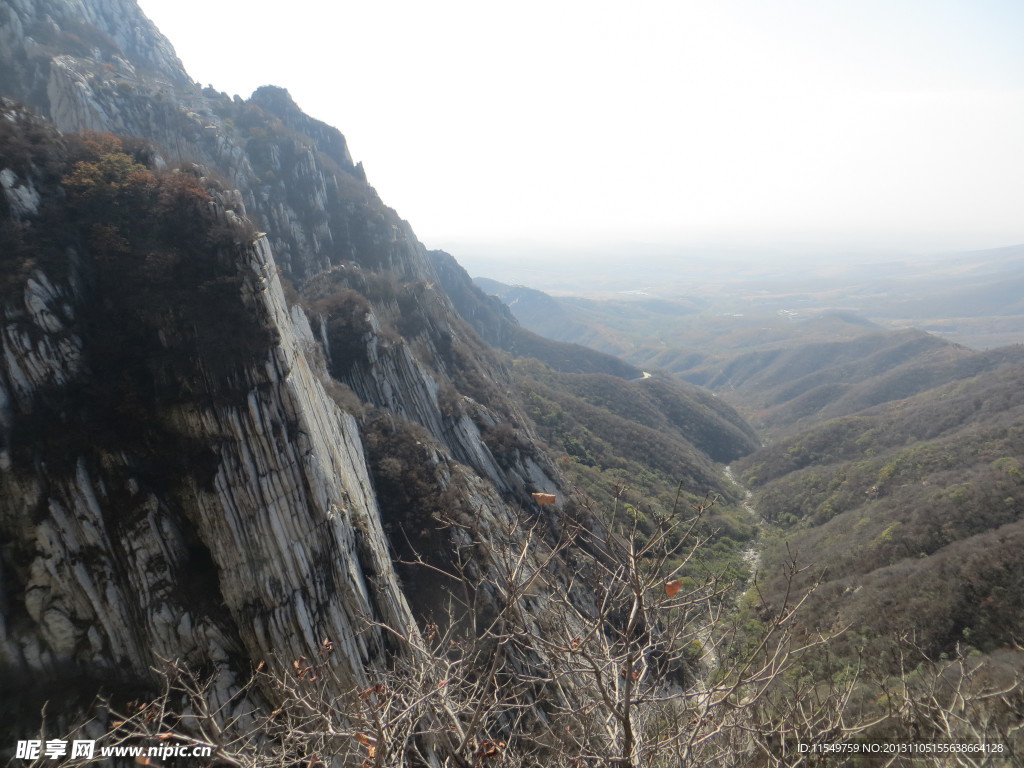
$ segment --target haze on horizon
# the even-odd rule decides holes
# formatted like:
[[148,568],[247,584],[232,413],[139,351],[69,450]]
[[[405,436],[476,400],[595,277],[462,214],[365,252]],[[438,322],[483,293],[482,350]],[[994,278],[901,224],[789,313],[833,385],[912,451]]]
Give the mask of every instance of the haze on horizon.
[[139,0],[142,8],[172,42],[193,79],[244,98],[263,83],[284,86],[307,113],[339,128],[385,202],[407,218],[426,245],[459,252],[460,245],[517,242],[560,245],[626,241],[685,244],[689,247],[941,251],[990,248],[1024,242],[1024,46],[1024,5],[1010,0],[802,0],[634,3],[526,0],[512,6],[448,0],[428,4],[397,0],[355,4],[253,0]]

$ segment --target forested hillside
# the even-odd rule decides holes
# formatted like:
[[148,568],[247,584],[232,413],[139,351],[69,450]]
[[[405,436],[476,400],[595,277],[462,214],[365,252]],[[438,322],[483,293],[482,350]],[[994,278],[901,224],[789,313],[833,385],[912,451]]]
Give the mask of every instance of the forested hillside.
[[630,298],[571,307],[520,291],[519,296],[599,350],[535,335],[474,285],[452,255],[427,249],[370,185],[339,131],[303,113],[284,88],[264,85],[244,100],[196,84],[133,0],[20,0],[0,6],[0,732],[0,753],[19,761],[45,742],[203,746],[209,766],[396,768],[806,766],[802,744],[891,740],[1020,746],[1022,567],[1016,555],[1024,538],[1024,358],[1019,348],[979,353],[916,330],[883,331],[857,314],[774,312],[779,301],[816,299],[813,285],[761,297],[771,312],[699,314],[703,300]]
[[700,369],[687,375],[742,406],[749,419],[768,434],[787,432],[823,419],[855,413],[871,406],[908,397],[948,382],[966,378],[1012,361],[1024,361],[1024,349],[1012,347],[976,352],[922,331],[907,330],[866,333],[850,340],[795,344],[764,351],[741,354],[716,370]]
[[[860,677],[859,695],[923,679],[924,670],[944,669],[958,689],[1016,691],[999,697],[983,717],[1020,717],[1021,698],[1014,684],[1024,672],[1020,649],[1024,633],[1024,569],[1020,556],[1024,525],[1024,348],[1018,344],[979,352],[919,329],[888,330],[851,312],[756,314],[691,314],[684,306],[657,319],[661,304],[654,298],[557,299],[533,290],[477,282],[501,296],[529,326],[556,336],[581,338],[603,349],[616,349],[661,377],[667,370],[710,389],[735,407],[755,426],[766,445],[732,464],[737,476],[752,492],[751,502],[761,522],[756,588],[746,596],[760,621],[779,615],[794,595],[809,593],[798,620],[804,638],[830,637],[828,659],[818,659],[806,673],[819,677],[827,667]],[[983,297],[1011,297],[1013,280],[1000,285],[986,269],[964,261],[949,268],[979,273],[954,289],[938,272],[916,300],[909,284],[896,287],[891,305],[874,296],[876,312],[903,317],[924,311],[936,326],[943,311],[984,315]],[[946,285],[946,300],[922,298]],[[1004,300],[992,312],[1016,311]],[[1014,250],[992,255],[1013,260]]]
[[[1019,549],[1024,529],[1024,370],[1019,349],[976,355],[947,370],[948,383],[845,416],[820,420],[805,429],[794,431],[736,463],[737,472],[754,491],[759,513],[778,533],[765,555],[764,584],[766,592],[778,596],[777,566],[794,552],[806,567],[802,584],[822,575],[823,583],[809,603],[808,626],[820,628],[849,627],[841,642],[849,654],[864,646],[878,652],[907,637],[931,659],[969,647],[987,653],[1014,647],[1024,635],[1024,606],[1019,599],[1023,573]],[[971,369],[984,372],[964,376]]]

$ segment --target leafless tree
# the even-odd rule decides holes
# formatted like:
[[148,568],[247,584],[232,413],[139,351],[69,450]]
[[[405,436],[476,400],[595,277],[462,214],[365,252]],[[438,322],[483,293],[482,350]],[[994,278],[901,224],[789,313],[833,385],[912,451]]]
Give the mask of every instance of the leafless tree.
[[[1005,713],[1021,711],[1021,687],[1017,676],[987,676],[968,659],[906,673],[896,680],[874,680],[855,664],[830,657],[830,635],[809,635],[796,624],[807,593],[790,592],[771,612],[759,602],[756,583],[746,585],[746,602],[762,613],[756,620],[737,607],[737,583],[696,565],[709,538],[702,523],[716,500],[710,496],[690,507],[644,518],[618,506],[596,511],[583,498],[553,519],[542,508],[501,520],[479,518],[445,521],[455,552],[447,564],[413,560],[447,586],[447,609],[405,634],[364,618],[365,629],[390,633],[397,651],[386,666],[366,671],[369,682],[355,687],[333,674],[331,638],[323,638],[317,659],[271,659],[260,662],[249,679],[228,694],[213,695],[214,683],[178,661],[158,669],[163,691],[151,700],[113,707],[105,744],[177,742],[210,747],[212,763],[249,768],[320,766],[475,768],[542,766],[644,768],[688,766],[798,766],[829,763],[826,756],[807,752],[806,745],[842,742],[895,728],[930,740],[987,743],[1020,739],[1021,723]],[[926,765],[982,765],[985,755],[967,753],[916,755]],[[794,559],[787,565],[790,585],[798,574]]]

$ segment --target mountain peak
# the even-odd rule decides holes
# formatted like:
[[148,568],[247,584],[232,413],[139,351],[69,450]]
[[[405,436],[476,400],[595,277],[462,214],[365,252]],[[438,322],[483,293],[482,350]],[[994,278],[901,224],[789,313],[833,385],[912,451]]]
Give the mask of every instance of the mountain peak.
[[250,100],[281,118],[303,114],[287,89],[276,85],[263,85],[255,90]]
[[170,43],[143,13],[134,0],[95,0],[83,3],[72,0],[10,0],[0,11],[0,67],[6,73],[4,87],[7,94],[52,116],[51,93],[52,65],[57,58],[71,57],[95,77],[107,74],[136,79],[151,78],[176,87],[191,86],[192,82]]

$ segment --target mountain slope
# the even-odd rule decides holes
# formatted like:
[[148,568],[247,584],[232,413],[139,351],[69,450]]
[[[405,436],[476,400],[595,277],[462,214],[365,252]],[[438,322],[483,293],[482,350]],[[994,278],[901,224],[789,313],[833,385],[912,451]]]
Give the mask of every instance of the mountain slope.
[[573,296],[557,298],[539,290],[523,286],[511,286],[479,276],[473,280],[487,294],[498,297],[510,310],[523,327],[546,338],[579,344],[611,354],[623,356],[641,365],[652,365],[652,350],[663,348],[662,333],[670,333],[674,327],[686,323],[688,317],[704,308],[699,301],[687,298],[669,301],[641,295],[618,299],[592,299]]
[[1024,359],[1021,347],[1009,347],[978,353],[921,331],[907,330],[866,334],[850,341],[803,345],[760,353],[750,353],[736,358],[708,383],[725,397],[743,403],[761,427],[778,432],[791,431],[794,426],[854,413],[872,406],[912,396],[948,382],[968,378],[1006,363]]
[[[54,679],[74,667],[86,686],[107,678],[148,686],[160,658],[179,658],[215,673],[214,691],[225,692],[260,658],[281,667],[298,658],[317,658],[327,637],[335,647],[332,664],[342,684],[357,684],[389,654],[388,633],[356,625],[370,620],[404,635],[416,629],[392,559],[391,547],[435,526],[430,505],[446,495],[478,519],[495,524],[518,512],[533,490],[557,491],[562,483],[554,466],[534,443],[532,428],[501,386],[504,365],[460,320],[445,295],[426,288],[436,279],[409,227],[381,202],[350,158],[340,133],[302,115],[282,90],[267,88],[244,103],[195,87],[133,3],[113,0],[85,7],[72,1],[3,6],[3,89],[29,101],[63,130],[96,129],[146,137],[64,136],[7,100],[3,103],[3,362],[0,374],[0,466],[4,627],[0,647],[3,676]],[[424,515],[411,519],[384,489],[415,474],[426,478],[416,500]],[[487,439],[498,423],[517,438],[510,447]],[[429,556],[450,557],[451,541],[440,537]],[[410,445],[405,454],[379,450],[388,441]],[[26,32],[50,30],[40,46]],[[484,574],[492,565],[481,552],[476,566]],[[10,699],[18,712],[40,711]],[[282,277],[302,284],[304,299]],[[30,698],[44,686],[18,688]]]
[[[912,634],[918,647],[932,657],[953,652],[961,642],[988,653],[1015,643],[1023,631],[1021,606],[1011,597],[1024,572],[1012,544],[1024,530],[1024,369],[1017,355],[972,377],[964,377],[910,397],[820,423],[775,442],[737,463],[737,471],[755,490],[759,513],[784,531],[785,544],[810,566],[803,579],[823,570],[825,581],[812,602],[808,621],[817,627],[852,626],[846,645],[864,642],[879,649],[899,637]],[[769,569],[789,556],[781,544],[766,555]],[[773,577],[767,577],[767,592],[783,588]]]
[[[451,607],[438,571],[458,565],[484,585],[472,599],[482,613],[496,609],[502,562],[486,541],[467,549],[470,531],[505,531],[547,577],[523,615],[543,611],[545,593],[573,580],[568,554],[551,554],[565,520],[579,513],[561,469],[544,445],[519,393],[522,378],[506,354],[488,346],[473,328],[566,370],[634,377],[641,373],[615,358],[543,342],[500,315],[470,311],[483,296],[457,289],[465,274],[433,263],[406,223],[380,201],[338,131],[302,114],[283,89],[264,87],[245,101],[194,86],[163,39],[129,0],[46,0],[0,7],[2,90],[33,106],[35,115],[5,98],[0,122],[2,362],[0,371],[0,569],[3,577],[0,676],[22,695],[6,701],[11,729],[36,714],[44,686],[13,685],[28,678],[56,683],[69,668],[79,683],[64,712],[48,711],[55,728],[83,719],[87,700],[104,679],[120,694],[153,687],[159,659],[177,659],[209,673],[211,697],[222,704],[260,661],[284,675],[301,659],[327,658],[339,689],[366,685],[395,653],[395,644]],[[673,446],[711,491],[723,483],[705,449],[730,457],[752,444],[748,428],[709,402],[667,391],[646,408],[674,407]],[[544,660],[528,643],[502,662],[521,672]],[[706,431],[719,421],[729,429],[721,445]],[[555,494],[556,504],[538,508],[532,492]],[[614,378],[617,396],[630,397],[624,378]]]
[[642,505],[667,513],[680,483],[694,503],[706,492],[715,492],[722,500],[714,516],[720,534],[745,543],[753,533],[741,520],[739,500],[730,484],[722,482],[716,462],[726,463],[755,449],[760,441],[751,428],[731,406],[702,389],[665,376],[644,373],[611,356],[573,344],[544,339],[518,326],[505,305],[482,292],[450,255],[438,251],[429,254],[443,286],[461,315],[487,339],[517,358],[514,369],[517,388],[522,394],[523,408],[538,427],[538,431],[576,484],[586,487],[599,503],[615,504],[617,489],[629,488]]
[[440,251],[432,251],[427,254],[446,293],[450,296],[457,311],[489,343],[518,357],[532,357],[559,371],[571,373],[604,373],[627,379],[639,378],[642,374],[641,370],[614,356],[574,343],[566,343],[543,337],[524,328],[503,303],[493,296],[486,295],[475,283],[451,255]]

